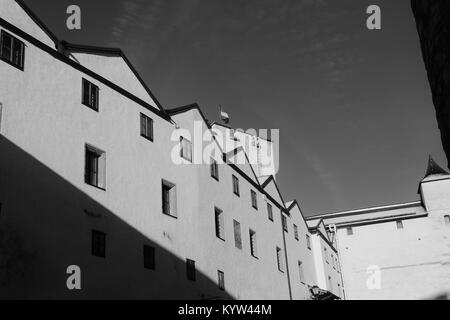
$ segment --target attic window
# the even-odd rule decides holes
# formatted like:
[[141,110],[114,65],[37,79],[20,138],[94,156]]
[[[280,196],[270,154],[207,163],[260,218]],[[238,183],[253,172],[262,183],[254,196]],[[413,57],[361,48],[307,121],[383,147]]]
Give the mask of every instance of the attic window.
[[347,235],[353,235],[353,228],[352,227],[348,227],[346,228],[347,232]]
[[82,81],[82,103],[92,109],[96,111],[98,111],[99,101],[99,90],[98,86],[95,85],[87,80],[83,78]]
[[400,220],[396,221],[397,230],[398,229],[403,229],[403,222]]

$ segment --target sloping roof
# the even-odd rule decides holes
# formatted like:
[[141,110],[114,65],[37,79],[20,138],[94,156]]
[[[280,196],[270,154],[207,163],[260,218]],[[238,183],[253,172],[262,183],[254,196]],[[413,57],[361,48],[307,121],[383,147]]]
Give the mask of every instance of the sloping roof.
[[102,47],[77,44],[70,43],[64,40],[60,42],[60,43],[63,48],[68,50],[72,52],[76,52],[92,54],[97,54],[114,55],[122,58],[125,62],[128,67],[148,94],[156,104],[160,111],[164,113],[166,112],[160,103],[151,91],[140,75],[131,63],[123,51],[119,48]]
[[427,169],[427,170],[424,177],[425,178],[432,175],[449,175],[449,173],[437,164],[429,154],[429,157]]
[[53,33],[34,13],[22,0],[15,0],[16,2],[25,12],[47,35],[47,36],[51,38],[55,45],[55,48],[57,48],[59,40],[58,39]]

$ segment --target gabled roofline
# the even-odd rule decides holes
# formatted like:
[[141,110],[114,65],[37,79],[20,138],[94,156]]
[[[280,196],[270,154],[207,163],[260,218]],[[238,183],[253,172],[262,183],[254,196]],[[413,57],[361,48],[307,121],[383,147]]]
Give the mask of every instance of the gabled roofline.
[[226,153],[224,153],[224,160],[225,162],[229,159],[227,158],[235,154],[240,150],[244,153],[247,163],[249,166],[253,174],[255,180],[258,185],[261,186],[261,185],[252,166],[246,153],[244,148],[242,146],[238,146],[238,147],[231,150]]
[[152,99],[156,104],[160,111],[165,113],[166,112],[158,100],[144,81],[140,75],[131,63],[123,51],[119,48],[102,47],[77,44],[70,43],[64,40],[60,42],[64,48],[74,52],[86,53],[91,54],[98,54],[113,55],[120,56],[125,62],[129,68]]
[[55,35],[34,13],[22,0],[15,0],[16,2],[25,12],[45,33],[49,36],[54,43],[55,45],[55,49],[57,49],[59,41],[57,37]]
[[[285,207],[285,202],[281,192],[280,191],[275,179],[273,175],[270,175],[270,177],[264,181],[264,183],[260,186],[264,189],[267,185],[268,186],[271,181],[273,181],[274,184],[278,194],[279,195],[282,202]],[[288,210],[287,210],[288,212],[290,211]]]
[[169,122],[174,122],[167,113],[158,109],[121,87],[86,67],[74,61],[57,50],[54,49],[17,27],[0,17],[0,26],[24,39],[33,45],[50,55],[54,58],[91,77],[102,83],[122,95],[126,97]]
[[179,114],[195,109],[197,109],[204,121],[209,130],[211,127],[209,123],[209,120],[207,119],[197,103],[196,102],[190,104],[165,110],[168,115],[171,116]]

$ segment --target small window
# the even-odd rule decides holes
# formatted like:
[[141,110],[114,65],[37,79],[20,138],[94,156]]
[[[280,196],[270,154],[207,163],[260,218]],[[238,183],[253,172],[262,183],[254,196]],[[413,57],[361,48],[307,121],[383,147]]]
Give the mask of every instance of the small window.
[[176,185],[165,180],[162,180],[162,209],[163,213],[174,217],[177,217],[177,202],[176,189]]
[[297,241],[299,240],[298,227],[298,226],[294,224],[293,226],[294,232],[294,236]]
[[186,263],[187,279],[192,281],[196,281],[196,272],[195,261],[188,259],[187,258]]
[[82,81],[82,103],[92,109],[96,111],[98,111],[99,101],[99,90],[98,86],[95,85],[87,80],[83,78]]
[[258,209],[257,202],[257,195],[255,191],[253,190],[251,190],[251,197],[252,207],[256,209]]
[[85,145],[85,182],[90,185],[98,187],[106,190],[106,153],[98,149],[88,145]]
[[143,248],[144,268],[146,269],[155,270],[155,248],[151,246],[145,245],[144,244]]
[[272,205],[269,203],[267,203],[267,207],[268,215],[269,220],[273,221],[273,214]]
[[151,141],[153,141],[153,120],[147,116],[141,113],[140,116],[140,132],[141,136]]
[[310,235],[307,234],[306,237],[306,244],[308,249],[311,250],[311,242]]
[[325,257],[326,262],[329,264],[329,259],[327,249],[325,246],[323,249]]
[[0,103],[0,135],[2,131],[1,128],[2,130],[2,120],[3,106],[1,102]]
[[233,220],[234,235],[235,243],[236,248],[241,249],[242,249],[242,244],[241,231],[241,227],[239,222],[235,220]]
[[335,255],[331,254],[331,259],[333,268],[336,269],[335,265],[335,261],[334,256]]
[[282,253],[282,249],[278,247],[276,247],[277,262],[278,268],[279,271],[284,272],[283,261]]
[[444,218],[445,224],[450,224],[450,215],[445,215]]
[[303,264],[301,261],[298,261],[299,278],[301,283],[305,283],[304,273],[304,269]]
[[223,213],[221,209],[215,208],[215,225],[216,235],[219,239],[224,240],[225,240],[224,227],[224,222]]
[[353,228],[352,227],[348,227],[346,228],[347,232],[347,235],[353,235]]
[[288,232],[287,218],[286,217],[283,213],[282,215],[282,226],[284,231],[287,232]]
[[180,152],[180,156],[184,159],[190,162],[192,162],[192,143],[187,139],[183,137],[180,137],[180,143],[181,147]]
[[105,255],[106,247],[105,248],[106,234],[102,232],[96,230],[92,230],[92,256],[103,257],[104,259]]
[[24,43],[15,37],[8,33],[3,30],[1,32],[1,59],[21,70],[25,69],[24,68],[25,48]]
[[256,258],[257,258],[257,247],[256,236],[256,232],[250,229],[249,231],[250,241],[250,251],[252,256]]
[[238,196],[240,195],[239,186],[239,182],[238,178],[234,175],[232,175],[233,191],[233,193],[237,195]]
[[212,177],[216,180],[219,181],[219,175],[218,164],[216,160],[212,158],[211,157],[211,162],[210,166],[211,176]]
[[397,230],[398,229],[403,229],[403,222],[400,220],[396,221]]
[[220,290],[225,290],[225,289],[224,272],[223,272],[219,270],[218,271],[218,286]]
[[328,284],[329,286],[328,291],[332,292],[333,291],[333,287],[332,280],[331,276],[328,276]]

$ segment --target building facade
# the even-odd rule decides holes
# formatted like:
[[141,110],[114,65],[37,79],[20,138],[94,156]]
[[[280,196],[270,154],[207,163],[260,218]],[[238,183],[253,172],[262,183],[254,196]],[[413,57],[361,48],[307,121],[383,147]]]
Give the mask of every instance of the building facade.
[[[335,246],[326,230],[308,226],[296,201],[285,203],[273,175],[246,161],[234,162],[232,158],[241,155],[247,160],[245,148],[239,146],[228,152],[215,137],[219,126],[208,122],[196,104],[168,110],[161,105],[121,50],[71,44],[60,40],[19,0],[0,0],[0,31],[1,35],[0,88],[0,298],[34,298],[95,299],[99,298],[178,299],[283,299],[344,298],[340,273],[331,267],[320,250],[325,247],[337,257]],[[68,284],[73,266],[79,267],[81,288],[71,288]],[[212,139],[196,139],[198,127]],[[270,142],[265,148],[274,148]]]
[[312,225],[320,223],[332,231],[341,261],[346,299],[427,299],[446,298],[450,289],[450,175],[430,158],[426,174],[419,186],[420,201],[326,214],[309,218],[308,223]]

